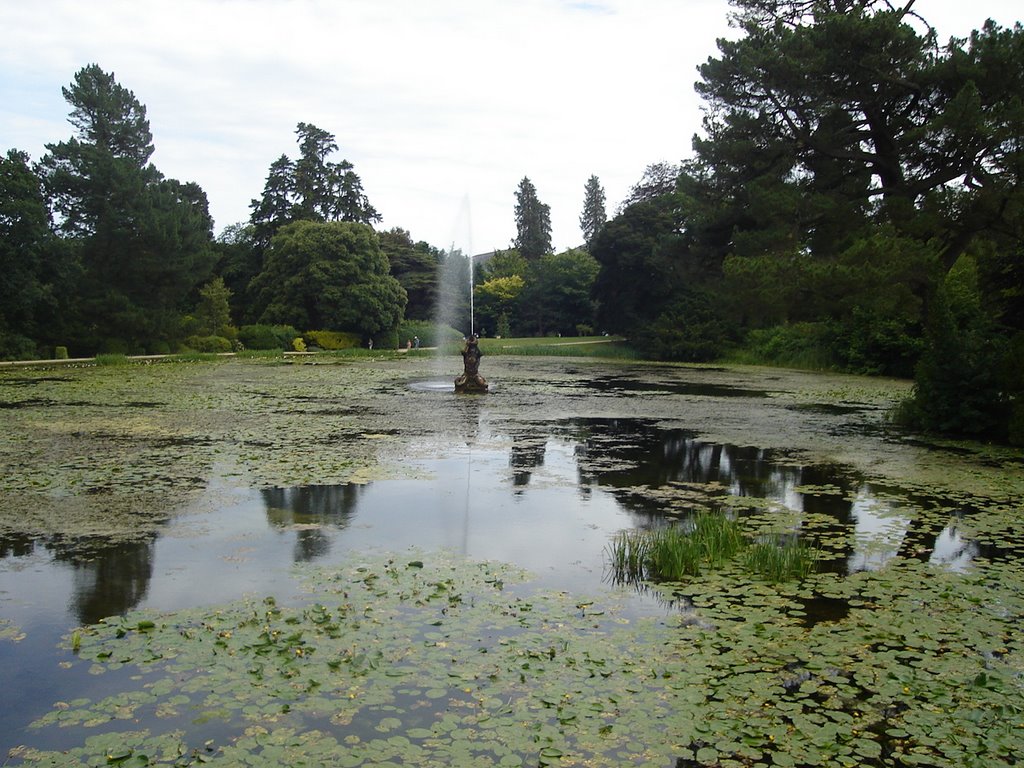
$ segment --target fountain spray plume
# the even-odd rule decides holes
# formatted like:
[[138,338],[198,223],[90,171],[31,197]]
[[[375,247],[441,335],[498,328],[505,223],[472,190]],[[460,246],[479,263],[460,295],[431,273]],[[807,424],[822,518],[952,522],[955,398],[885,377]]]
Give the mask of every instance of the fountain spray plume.
[[[468,195],[462,201],[453,231],[450,249],[443,255],[439,270],[434,320],[438,358],[454,353],[452,347],[465,336],[475,333],[475,309],[472,291],[473,272],[471,242],[471,226]],[[439,372],[445,367],[439,361]]]

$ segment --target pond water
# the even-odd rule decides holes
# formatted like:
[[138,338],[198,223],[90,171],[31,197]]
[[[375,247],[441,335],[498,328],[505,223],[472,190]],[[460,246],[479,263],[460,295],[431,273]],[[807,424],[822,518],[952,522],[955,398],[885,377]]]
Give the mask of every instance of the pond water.
[[[970,495],[930,494],[919,484],[902,485],[829,457],[809,462],[806,447],[747,445],[707,439],[712,430],[678,426],[680,420],[575,408],[531,418],[485,398],[466,401],[416,378],[396,385],[421,398],[409,422],[383,418],[371,408],[325,404],[317,396],[293,397],[280,409],[291,414],[307,403],[338,419],[359,413],[378,430],[334,431],[332,440],[386,443],[390,449],[375,459],[393,471],[356,481],[253,486],[237,471],[238,456],[212,455],[197,491],[147,534],[126,541],[100,535],[43,535],[37,531],[0,533],[0,618],[0,686],[5,692],[0,729],[5,750],[24,743],[57,750],[75,745],[77,735],[50,730],[43,736],[27,727],[59,702],[98,696],[125,684],[123,673],[97,678],[82,665],[68,665],[67,636],[71,629],[141,609],[172,611],[226,603],[245,595],[290,602],[302,592],[292,566],[351,564],[389,553],[444,552],[471,560],[509,563],[533,573],[532,587],[586,596],[616,595],[623,617],[664,617],[694,605],[612,583],[605,548],[618,531],[671,524],[704,509],[716,510],[765,530],[808,541],[820,550],[819,570],[841,578],[881,571],[894,562],[920,562],[950,573],[969,573],[977,560],[1017,562],[1018,540],[975,535],[978,526],[964,525],[977,511]],[[771,379],[724,382],[715,368],[698,381],[673,378],[672,371],[640,377],[624,369],[554,380],[544,366],[539,380],[524,376],[497,387],[494,398],[522,386],[524,402],[536,402],[537,390],[564,390],[578,403],[591,398],[694,398],[702,409],[737,399],[750,409],[773,394]],[[823,431],[842,438],[852,421],[877,412],[875,404],[848,399],[841,402],[778,404],[780,411],[801,419],[829,419]],[[800,597],[799,620],[803,627],[848,619],[850,601],[821,592]],[[160,448],[187,453],[217,442],[183,437],[179,445],[161,435]],[[52,407],[58,400],[25,392],[7,410]],[[443,431],[424,430],[417,421],[461,408]],[[144,411],[163,401],[128,400]],[[869,436],[879,425],[869,418],[859,432]],[[65,407],[89,406],[89,401],[71,399]],[[387,443],[397,433],[409,439]]]

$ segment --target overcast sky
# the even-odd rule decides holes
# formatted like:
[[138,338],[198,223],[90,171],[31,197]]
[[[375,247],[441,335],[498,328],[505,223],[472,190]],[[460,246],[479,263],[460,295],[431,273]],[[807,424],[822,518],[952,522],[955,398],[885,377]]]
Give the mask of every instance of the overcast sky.
[[[146,105],[156,148],[152,161],[167,177],[197,182],[208,194],[216,231],[248,218],[250,199],[260,196],[270,163],[282,154],[296,157],[295,124],[306,121],[336,135],[340,158],[351,161],[386,228],[400,227],[438,247],[455,246],[474,253],[509,246],[515,235],[514,196],[521,178],[528,176],[551,211],[556,250],[580,243],[579,220],[587,178],[597,175],[606,191],[609,215],[651,162],[676,162],[690,155],[692,135],[700,129],[700,102],[693,89],[698,65],[716,53],[716,38],[730,34],[725,0],[165,0],[0,0],[0,152],[17,147],[38,161],[48,144],[73,135],[61,90],[82,66],[95,62]],[[1021,18],[1020,0],[918,0],[915,8],[938,28],[941,38],[965,36],[989,17],[1008,27]]]

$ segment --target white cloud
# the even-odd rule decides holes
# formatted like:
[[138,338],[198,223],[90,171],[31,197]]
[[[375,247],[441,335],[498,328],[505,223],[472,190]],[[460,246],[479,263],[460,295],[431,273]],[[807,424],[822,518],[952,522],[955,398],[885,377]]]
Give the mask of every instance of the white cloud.
[[[514,192],[522,176],[529,176],[552,213],[555,246],[576,245],[584,184],[592,173],[602,179],[611,211],[649,163],[688,157],[692,135],[699,129],[700,103],[693,89],[697,65],[716,52],[715,38],[728,33],[726,0],[186,0],[170,3],[156,0],[39,0],[0,5],[5,40],[0,62],[0,148],[17,147],[39,158],[45,144],[70,137],[61,90],[81,67],[95,61],[146,104],[156,145],[155,164],[168,176],[198,183],[206,190],[218,228],[247,218],[249,201],[260,194],[269,163],[283,153],[295,156],[294,127],[303,120],[336,134],[341,156],[353,162],[373,205],[385,216],[384,227],[403,226],[417,238],[444,248],[457,238],[474,251],[507,246],[514,235]],[[1006,25],[1013,21],[1011,0],[964,4],[958,0],[925,0],[917,5],[928,19],[950,19],[940,35],[965,34],[989,15]],[[471,235],[462,235],[466,200],[470,209]]]

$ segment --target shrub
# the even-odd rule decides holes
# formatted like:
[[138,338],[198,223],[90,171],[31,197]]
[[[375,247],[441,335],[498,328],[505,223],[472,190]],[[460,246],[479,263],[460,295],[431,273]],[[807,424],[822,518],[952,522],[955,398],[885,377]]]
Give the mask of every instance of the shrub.
[[320,330],[318,331],[308,331],[302,336],[308,348],[314,346],[324,350],[339,350],[361,347],[361,339],[358,334],[349,332]]
[[69,358],[67,346],[56,346],[54,350],[54,359],[61,360],[65,360]]
[[219,353],[232,351],[233,347],[232,343],[229,339],[219,336],[211,335],[213,336],[191,336],[185,339],[185,346],[189,349],[201,353]]
[[130,361],[126,355],[122,353],[102,353],[95,356],[95,364],[98,366],[120,366],[129,364]]
[[30,339],[19,334],[13,333],[8,334],[0,331],[0,360],[22,360],[35,358],[37,355],[35,343]]
[[831,343],[831,331],[825,324],[804,322],[752,330],[748,333],[742,356],[751,362],[811,369],[824,369],[834,367],[834,361],[830,353]]
[[914,394],[897,412],[896,418],[907,425],[924,430],[969,437],[1006,440],[1015,422],[1015,409],[1019,408],[1020,381],[1017,385],[1017,399],[1005,376],[1014,358],[1013,344],[997,334],[993,321],[987,314],[977,287],[977,278],[973,260],[962,258],[950,272],[936,294],[930,308],[925,350],[916,368]]
[[292,340],[300,335],[294,327],[285,325],[271,325],[257,324],[255,325],[244,325],[238,331],[238,340],[248,349],[259,349],[268,350],[273,349],[292,350]]
[[705,362],[719,357],[727,342],[726,326],[712,296],[705,293],[693,292],[683,294],[659,314],[653,322],[641,328],[639,333],[633,341],[641,352],[654,359],[674,360],[690,362]]
[[306,345],[302,337],[298,336],[292,340],[292,347],[293,351],[298,352],[306,352]]

